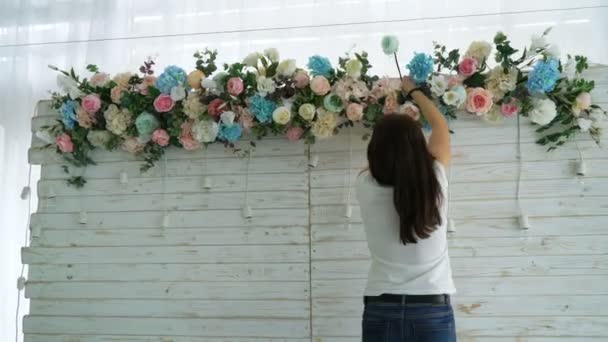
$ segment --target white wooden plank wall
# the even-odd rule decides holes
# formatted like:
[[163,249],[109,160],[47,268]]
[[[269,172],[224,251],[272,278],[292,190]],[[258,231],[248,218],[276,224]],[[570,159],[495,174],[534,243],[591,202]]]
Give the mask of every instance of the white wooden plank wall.
[[[349,220],[342,216],[349,185],[365,162],[364,145],[357,130],[339,136],[311,147],[274,138],[259,143],[249,167],[249,198],[255,217],[243,220],[240,210],[244,202],[246,160],[232,156],[219,146],[195,154],[175,150],[168,152],[166,194],[162,194],[163,163],[141,175],[138,160],[122,152],[97,152],[93,158],[100,163],[83,171],[88,183],[80,190],[65,186],[61,159],[34,139],[29,161],[43,165],[38,212],[32,216],[32,227],[41,232],[30,248],[23,249],[23,262],[30,265],[26,294],[31,300],[30,314],[24,324],[27,342],[107,342],[112,341],[231,342],[353,342],[359,340],[362,292],[369,263],[358,207],[352,193],[353,215]],[[608,174],[608,153],[582,135],[577,141],[589,168],[587,176],[575,178],[573,166],[579,153],[572,143],[551,154],[534,144],[533,127],[522,124],[523,155],[522,202],[531,217],[532,229],[524,232],[517,227],[515,193],[517,173],[515,120],[492,125],[463,116],[453,123],[452,217],[457,221],[457,231],[450,236],[450,249],[458,292],[454,299],[460,340],[497,342],[602,341],[608,339]],[[608,105],[608,71],[597,69],[592,75],[600,84],[593,96]],[[33,119],[33,130],[54,119],[43,114]],[[213,177],[214,188],[205,191],[201,185],[204,174]],[[169,210],[170,228],[161,228],[163,211]],[[318,167],[310,170],[307,165],[313,154],[319,157]],[[129,174],[129,182],[121,186],[118,175],[123,171]],[[88,223],[79,224],[79,211],[88,212]]]

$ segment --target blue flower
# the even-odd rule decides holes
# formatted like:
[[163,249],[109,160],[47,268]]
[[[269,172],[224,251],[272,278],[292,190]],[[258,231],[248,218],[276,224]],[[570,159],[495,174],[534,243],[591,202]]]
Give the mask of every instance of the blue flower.
[[233,143],[239,140],[242,134],[242,126],[238,123],[227,124],[221,124],[218,135],[219,139]]
[[62,121],[65,127],[69,129],[73,129],[76,122],[77,122],[76,109],[79,104],[75,101],[70,100],[63,103],[60,110],[62,117]]
[[249,99],[250,103],[249,108],[251,112],[259,122],[264,123],[269,122],[272,118],[272,114],[276,108],[276,104],[273,102],[259,95],[255,95]]
[[535,93],[543,93],[552,91],[555,87],[560,75],[558,68],[558,61],[552,58],[545,61],[538,61],[535,65],[532,71],[529,72],[527,85],[530,92]]
[[184,70],[174,65],[172,65],[165,68],[164,72],[156,79],[155,84],[158,89],[163,93],[170,94],[172,88],[180,85],[185,86],[186,84],[187,76]]
[[405,66],[410,70],[410,75],[416,83],[421,83],[426,82],[429,76],[433,70],[433,60],[431,56],[423,53],[415,53],[413,59]]
[[310,57],[307,65],[311,72],[312,76],[319,76],[319,75],[327,77],[331,76],[331,73],[333,69],[331,63],[328,58],[316,55]]

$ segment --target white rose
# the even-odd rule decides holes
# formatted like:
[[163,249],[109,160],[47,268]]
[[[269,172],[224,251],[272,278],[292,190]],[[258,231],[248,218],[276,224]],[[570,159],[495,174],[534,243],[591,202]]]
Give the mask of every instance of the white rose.
[[186,94],[185,89],[184,87],[180,85],[181,86],[172,87],[170,93],[170,97],[175,101],[179,101],[185,98]]
[[78,87],[78,83],[73,79],[60,73],[57,77],[57,84],[59,88],[70,96],[70,98],[75,99],[83,95],[82,91]]
[[577,71],[576,68],[576,61],[572,58],[568,58],[567,62],[563,65],[563,69],[562,76],[568,78],[566,79],[573,80],[576,76]]
[[551,44],[544,52],[548,57],[553,58],[559,59],[560,55],[560,50],[558,45],[556,44]]
[[202,120],[197,122],[192,126],[192,130],[193,138],[198,141],[202,143],[210,143],[215,141],[217,137],[219,130],[219,125],[215,122],[211,120]]
[[437,96],[442,96],[445,92],[448,87],[448,84],[446,78],[442,75],[433,75],[430,80],[431,88],[432,93]]
[[305,103],[300,106],[298,110],[298,113],[304,120],[311,121],[315,118],[316,110],[315,106],[309,103]]
[[356,58],[348,61],[345,66],[346,71],[349,76],[353,78],[357,78],[361,76],[361,71],[363,66],[361,62],[357,59]]
[[103,148],[104,148],[107,143],[109,142],[113,135],[109,132],[104,130],[90,130],[87,135],[87,139],[94,147]]
[[452,106],[458,107],[463,104],[466,100],[466,90],[461,86],[455,86],[457,87],[453,87],[450,91],[445,92],[443,96],[442,97],[445,103]]
[[582,132],[587,132],[591,127],[593,123],[593,121],[588,119],[583,118],[579,118],[577,121],[577,123],[579,127]]
[[47,144],[51,144],[55,143],[55,138],[51,135],[49,131],[45,129],[42,129],[35,132],[35,136],[39,139]]
[[296,63],[295,59],[287,59],[281,62],[280,62],[276,70],[278,74],[287,77],[291,76],[295,73],[296,69]]
[[530,51],[532,51],[536,52],[536,50],[540,49],[544,49],[548,44],[545,35],[540,35],[534,34],[536,35],[532,35],[531,40]]
[[277,49],[275,48],[269,48],[264,50],[264,55],[268,57],[269,58],[271,62],[278,62],[279,58],[279,53]]
[[256,52],[248,54],[243,61],[243,65],[244,64],[251,67],[257,68],[258,64],[259,56],[257,52]]
[[213,80],[208,78],[204,78],[201,82],[201,86],[206,89],[212,90],[217,88],[217,84],[216,81]]
[[470,45],[466,52],[465,56],[474,57],[480,64],[489,57],[492,49],[492,45],[485,41],[473,41]]
[[273,121],[281,125],[286,125],[291,119],[291,111],[288,107],[284,106],[283,106],[276,108],[272,115],[273,119]]
[[261,96],[266,96],[267,94],[274,93],[274,92],[276,88],[274,81],[270,78],[266,78],[265,76],[259,76],[257,79],[257,89]]
[[538,99],[533,101],[533,107],[529,114],[531,121],[540,125],[547,125],[556,117],[557,113],[555,103],[549,99]]
[[226,111],[221,114],[220,119],[225,125],[230,125],[234,122],[236,115],[233,111]]

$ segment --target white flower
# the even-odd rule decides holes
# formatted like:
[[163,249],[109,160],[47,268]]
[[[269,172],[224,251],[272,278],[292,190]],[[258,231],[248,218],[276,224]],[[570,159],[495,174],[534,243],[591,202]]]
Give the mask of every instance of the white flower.
[[448,88],[448,84],[446,78],[442,75],[433,75],[430,80],[431,88],[432,93],[437,96],[442,96]]
[[189,92],[186,99],[183,103],[183,108],[184,112],[189,118],[193,119],[197,119],[205,112],[206,106],[201,103],[200,98],[197,92]]
[[57,84],[59,88],[70,96],[70,98],[75,99],[83,95],[82,91],[78,87],[78,83],[73,79],[60,73],[57,77]]
[[515,90],[517,81],[518,70],[515,68],[510,68],[506,74],[504,73],[504,69],[502,66],[498,65],[491,70],[486,80],[487,89],[491,92],[495,100],[499,100],[503,98],[507,92]]
[[45,129],[42,129],[35,132],[35,136],[42,141],[48,144],[52,144],[55,143],[55,139],[54,138],[50,133],[49,131]]
[[315,118],[316,110],[315,106],[309,103],[305,103],[300,106],[298,110],[298,113],[304,120],[311,121]]
[[264,50],[264,55],[269,58],[271,62],[278,62],[279,58],[279,53],[277,49],[275,48],[269,48]]
[[599,122],[604,121],[604,120],[606,117],[606,113],[600,108],[593,108],[589,114],[589,117],[595,122]]
[[577,72],[576,67],[576,61],[572,58],[570,56],[565,64],[563,64],[563,69],[562,76],[568,78],[566,79],[573,80],[576,76]]
[[444,101],[447,105],[449,105],[457,107],[461,106],[466,100],[467,95],[465,90],[464,87],[460,86],[455,86],[450,90],[444,93],[442,97]]
[[208,78],[204,78],[201,82],[201,86],[206,89],[213,90],[217,88],[217,84],[216,81],[213,80]]
[[360,60],[356,58],[348,61],[345,66],[346,71],[349,76],[353,78],[357,78],[361,76],[361,72],[363,65]]
[[257,52],[256,52],[248,54],[243,61],[243,65],[244,64],[251,67],[257,68],[258,64],[259,56]]
[[322,139],[327,138],[332,136],[337,125],[338,117],[336,113],[323,110],[324,109],[319,109],[318,119],[312,124],[311,131],[315,137]]
[[546,125],[550,123],[557,115],[556,106],[554,102],[549,99],[537,99],[533,101],[533,107],[529,114],[531,121],[540,125]]
[[103,130],[90,130],[87,135],[87,140],[95,147],[100,148],[104,148],[107,143],[109,142],[112,137],[112,135],[109,131]]
[[180,86],[172,87],[170,93],[170,97],[175,101],[179,101],[185,98],[186,94],[185,89],[183,86],[179,85]]
[[113,79],[116,84],[121,87],[126,88],[129,86],[129,80],[134,76],[133,73],[127,72],[122,72],[124,73],[119,73],[115,75]]
[[274,92],[276,88],[274,81],[270,78],[266,78],[265,76],[259,76],[257,79],[257,89],[260,94],[260,96],[265,96],[268,94],[274,93]]
[[480,64],[489,57],[492,49],[492,45],[485,41],[473,41],[470,45],[465,54],[467,56],[475,58]]
[[89,81],[90,84],[95,87],[104,87],[110,80],[110,75],[106,73],[98,72],[91,76],[91,77]]
[[127,109],[120,109],[114,104],[110,104],[104,113],[104,117],[106,121],[106,127],[108,130],[116,135],[122,135],[127,130],[128,126],[132,123],[132,119],[131,114]]
[[291,119],[291,111],[288,107],[284,106],[281,106],[274,110],[273,115],[272,113],[273,119],[273,121],[281,125],[286,125]]
[[277,74],[287,77],[291,76],[295,73],[296,69],[296,63],[295,59],[286,59],[279,63],[278,67],[277,68]]
[[219,125],[215,122],[211,120],[202,120],[197,122],[192,126],[192,130],[193,138],[198,141],[202,143],[208,143],[213,142],[216,140],[219,130]]
[[556,44],[551,44],[544,52],[547,56],[547,57],[559,59],[560,55],[560,50],[558,45]]
[[591,127],[593,123],[593,121],[588,119],[583,118],[579,118],[577,121],[577,123],[579,127],[582,132],[587,132]]
[[548,44],[545,35],[541,35],[534,34],[531,38],[531,42],[530,49],[528,50],[536,52],[536,50],[540,49],[544,49]]
[[227,111],[223,113],[222,113],[220,117],[221,122],[226,125],[230,125],[234,122],[236,115],[233,111]]

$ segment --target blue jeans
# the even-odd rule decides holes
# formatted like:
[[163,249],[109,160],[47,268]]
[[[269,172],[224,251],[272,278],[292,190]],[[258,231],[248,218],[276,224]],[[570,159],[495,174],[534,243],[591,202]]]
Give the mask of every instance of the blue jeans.
[[373,303],[365,304],[362,325],[362,342],[456,342],[455,322],[452,308],[450,304],[407,304],[403,305],[398,303]]

